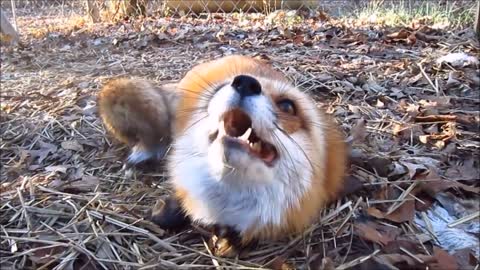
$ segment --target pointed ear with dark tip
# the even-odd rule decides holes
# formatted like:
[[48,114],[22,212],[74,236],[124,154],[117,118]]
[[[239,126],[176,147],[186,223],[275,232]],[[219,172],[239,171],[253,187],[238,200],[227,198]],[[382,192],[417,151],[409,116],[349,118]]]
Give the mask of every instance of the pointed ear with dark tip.
[[165,230],[174,231],[180,231],[184,229],[191,224],[191,220],[184,212],[178,200],[173,196],[168,196],[167,198],[158,200],[156,204],[153,208],[149,220],[156,224],[161,228]]

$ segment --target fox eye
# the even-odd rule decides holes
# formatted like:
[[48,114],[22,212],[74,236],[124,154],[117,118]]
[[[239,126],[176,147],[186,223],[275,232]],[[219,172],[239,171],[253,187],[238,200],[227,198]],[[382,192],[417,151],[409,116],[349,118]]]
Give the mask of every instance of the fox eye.
[[277,104],[278,108],[283,112],[291,115],[295,115],[296,114],[296,110],[295,105],[292,100],[288,99],[283,99],[277,102]]

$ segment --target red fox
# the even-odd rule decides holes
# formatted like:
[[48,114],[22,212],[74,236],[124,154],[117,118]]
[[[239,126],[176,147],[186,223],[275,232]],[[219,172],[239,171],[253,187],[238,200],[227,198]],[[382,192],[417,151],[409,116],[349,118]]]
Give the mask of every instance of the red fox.
[[[225,227],[237,235],[241,246],[260,239],[274,239],[301,232],[317,220],[323,207],[336,196],[342,187],[346,168],[346,147],[343,135],[333,120],[318,109],[313,99],[290,83],[285,76],[263,61],[240,55],[235,55],[200,64],[191,69],[177,85],[155,87],[150,83],[134,79],[124,79],[114,80],[106,84],[99,94],[99,110],[106,127],[116,138],[134,147],[128,162],[136,163],[149,158],[163,156],[170,143],[171,148],[167,156],[167,168],[170,182],[173,187],[173,194],[164,213],[157,218],[158,223],[166,227],[181,224],[170,218],[182,216],[195,223]],[[178,206],[179,210],[171,209],[172,205]]]

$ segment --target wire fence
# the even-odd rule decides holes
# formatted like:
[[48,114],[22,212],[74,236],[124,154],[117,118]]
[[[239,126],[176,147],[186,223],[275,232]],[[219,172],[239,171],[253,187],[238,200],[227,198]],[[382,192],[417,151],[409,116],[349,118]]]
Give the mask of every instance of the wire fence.
[[[91,0],[102,12],[116,7],[116,4],[127,1],[134,2],[133,6],[139,6],[144,4],[148,15],[174,16],[201,17],[213,14],[246,13],[259,13],[268,14],[276,10],[301,10],[313,14],[319,11],[326,11],[337,14],[353,11],[355,7],[362,5],[360,0],[338,0],[334,1],[318,0],[228,0],[188,1],[176,0]],[[14,3],[16,16],[59,16],[64,17],[74,15],[87,15],[86,0],[17,0],[11,1],[5,0],[1,0],[0,5],[7,14],[12,15],[12,3]]]
[[[132,6],[140,6],[145,5],[148,12],[153,14],[160,13],[170,16],[199,16],[211,13],[230,13],[234,12],[255,13],[269,13],[279,9],[290,10],[302,10],[314,12],[319,11],[327,11],[336,15],[347,14],[357,9],[361,9],[370,6],[380,6],[389,8],[401,6],[412,10],[421,6],[433,8],[439,6],[462,8],[469,5],[474,6],[477,0],[201,0],[197,1],[185,0],[89,0],[102,9],[123,2],[128,3],[132,3]],[[0,5],[4,10],[11,11],[12,2],[17,10],[19,16],[26,14],[37,13],[42,15],[47,14],[53,14],[65,16],[70,12],[74,12],[77,14],[86,14],[85,3],[90,1],[84,0],[1,0]]]
[[0,0],[0,6],[10,20],[16,25],[17,18],[34,21],[41,19],[44,24],[60,25],[66,23],[67,18],[78,17],[88,17],[87,3],[95,6],[99,13],[100,21],[111,21],[125,18],[125,13],[119,7],[129,5],[144,15],[149,16],[197,17],[208,17],[216,14],[251,13],[269,14],[277,10],[294,10],[300,12],[304,16],[315,16],[322,12],[331,16],[339,16],[350,17],[359,16],[361,12],[366,10],[371,12],[381,8],[385,10],[400,10],[410,12],[422,12],[429,15],[434,10],[441,10],[455,17],[466,16],[468,21],[474,22],[476,0],[332,0],[206,0],[196,1],[174,0]]

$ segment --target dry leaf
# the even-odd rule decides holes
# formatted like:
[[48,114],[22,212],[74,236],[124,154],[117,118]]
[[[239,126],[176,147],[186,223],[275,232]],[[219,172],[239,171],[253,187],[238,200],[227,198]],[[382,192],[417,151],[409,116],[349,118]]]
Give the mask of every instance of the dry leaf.
[[45,264],[49,262],[57,256],[64,252],[65,248],[61,246],[56,246],[54,247],[37,249],[37,248],[45,245],[41,244],[33,244],[33,250],[31,255],[29,255],[29,259],[38,264]]
[[455,181],[442,179],[434,170],[429,170],[428,172],[417,175],[414,179],[418,181],[427,180],[436,180],[434,181],[427,181],[420,184],[421,190],[426,192],[433,197],[440,192],[446,190],[450,188],[458,188],[474,193],[480,193],[480,187],[469,186],[465,184]]
[[325,257],[321,259],[321,260],[316,267],[313,264],[310,269],[315,270],[335,270],[335,265],[331,258],[329,257]]
[[371,207],[367,209],[367,213],[370,215],[380,219],[386,219],[395,222],[399,223],[408,221],[412,221],[415,215],[415,202],[412,200],[407,200],[394,211],[392,213],[388,214],[374,207]]
[[348,195],[352,194],[363,188],[363,182],[355,176],[354,175],[350,175],[346,177],[345,182],[343,185],[343,189],[340,193],[339,197],[344,197]]
[[453,179],[472,180],[476,180],[480,179],[480,167],[477,165],[475,165],[475,160],[472,158],[465,160],[461,166],[452,166],[448,168],[445,174],[446,177]]
[[413,163],[402,158],[402,159],[399,160],[399,163],[406,167],[408,169],[409,179],[413,179],[416,174],[419,173],[423,172],[428,170],[428,169],[425,165]]
[[465,53],[461,52],[462,53],[451,53],[441,57],[436,60],[437,65],[438,64],[447,63],[455,67],[475,66],[479,66],[479,61],[476,56],[471,56]]
[[450,71],[448,77],[447,81],[445,85],[445,90],[449,90],[450,89],[458,86],[461,85],[460,80],[459,82],[457,77],[454,71]]
[[400,31],[392,33],[387,35],[388,38],[393,39],[406,39],[410,34],[410,32],[409,31],[405,29],[401,29]]
[[32,150],[28,151],[28,153],[32,159],[33,160],[38,157],[37,164],[41,164],[43,161],[48,155],[56,152],[58,148],[54,145],[49,143],[44,143],[46,142],[39,141],[40,149],[36,150]]
[[45,171],[50,172],[60,172],[64,174],[66,174],[68,169],[71,167],[67,165],[56,165],[54,166],[49,166],[45,167]]
[[405,249],[415,254],[423,251],[422,247],[420,246],[418,242],[411,240],[401,239],[397,239],[394,241],[392,241],[382,248],[382,251],[388,254],[395,253],[399,253],[403,252],[401,248]]
[[387,245],[389,242],[394,241],[399,234],[400,230],[396,228],[378,224],[378,223],[372,221],[362,222],[357,220],[357,221],[354,225],[354,232],[362,238],[379,244],[383,246]]
[[84,150],[82,145],[76,140],[72,140],[70,141],[65,141],[61,142],[61,146],[63,149],[76,151],[78,152],[82,152]]
[[457,270],[459,269],[458,264],[455,257],[451,255],[447,252],[439,248],[434,246],[433,249],[433,256],[435,257],[436,261],[428,264],[429,268],[433,270],[442,270],[446,269],[453,270]]
[[466,248],[465,249],[461,249],[456,251],[453,255],[456,259],[457,263],[459,263],[459,268],[462,269],[474,269],[475,266],[480,263],[480,261],[476,258],[475,253],[472,249]]
[[282,256],[278,256],[274,258],[268,267],[269,269],[276,270],[294,270],[295,268],[290,265],[287,261],[287,259]]
[[382,254],[377,256],[381,261],[386,262],[390,265],[396,267],[396,265],[402,265],[405,267],[396,269],[419,269],[416,267],[422,266],[422,264],[411,257],[410,256],[396,253],[392,254]]
[[416,32],[415,33],[415,37],[420,40],[426,42],[437,42],[442,38],[439,36],[435,36],[422,33],[418,31]]
[[354,143],[359,143],[364,142],[367,135],[366,128],[366,123],[365,119],[361,118],[357,120],[355,126],[353,126],[351,130],[351,134],[347,141]]

